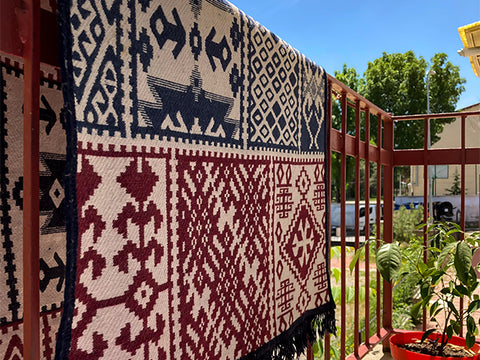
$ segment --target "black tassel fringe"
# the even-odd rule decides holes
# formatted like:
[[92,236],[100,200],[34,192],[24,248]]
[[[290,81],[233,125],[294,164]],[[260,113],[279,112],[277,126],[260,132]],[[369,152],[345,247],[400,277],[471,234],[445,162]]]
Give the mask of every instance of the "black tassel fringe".
[[308,344],[312,344],[327,333],[336,334],[335,315],[335,304],[332,302],[321,307],[307,312],[293,323],[290,328],[279,335],[258,349],[251,353],[242,357],[238,360],[290,360],[304,353],[307,348]]

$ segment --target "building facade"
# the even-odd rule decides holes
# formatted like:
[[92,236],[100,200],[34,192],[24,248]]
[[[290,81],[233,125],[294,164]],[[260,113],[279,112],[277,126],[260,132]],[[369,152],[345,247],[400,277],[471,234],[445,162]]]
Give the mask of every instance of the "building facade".
[[[460,187],[461,171],[461,165],[437,165],[429,167],[432,173],[433,183],[433,196],[439,196],[448,195],[456,182]],[[440,136],[440,140],[430,147],[436,149],[449,148],[461,148],[461,118],[457,117],[455,121],[445,126]],[[480,117],[476,116],[466,118],[465,128],[466,132],[465,137],[465,143],[466,147],[476,147],[480,146]],[[480,190],[479,178],[480,174],[480,158],[477,165],[466,165],[465,170],[465,179],[466,195],[478,195]],[[423,166],[411,166],[410,172],[411,176],[410,183],[408,186],[408,195],[413,196],[423,196],[424,186],[423,187],[424,171]],[[480,110],[480,102],[460,110],[461,111],[475,111]]]

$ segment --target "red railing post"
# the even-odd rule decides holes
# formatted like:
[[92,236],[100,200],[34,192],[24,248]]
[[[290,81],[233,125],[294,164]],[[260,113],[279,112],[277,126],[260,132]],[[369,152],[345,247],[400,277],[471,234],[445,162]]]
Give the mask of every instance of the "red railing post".
[[0,37],[0,51],[7,53],[14,54],[18,56],[23,56],[24,48],[25,44],[20,39],[20,31],[18,19],[15,15],[16,9],[23,5],[21,0],[0,0],[0,22],[1,26]]
[[[384,225],[383,240],[388,243],[393,242],[393,164],[394,132],[392,119],[386,119],[384,122],[384,148],[388,157],[387,161],[385,161],[384,170]],[[383,283],[383,328],[388,331],[392,329],[392,283],[384,280]],[[384,350],[389,351],[389,342],[387,337],[383,342],[383,346]]]
[[[428,130],[430,118],[424,118],[424,166],[424,177],[423,175],[424,183],[424,209],[423,220],[424,224],[427,224],[428,218],[434,215],[427,212],[429,207],[428,205],[429,187],[428,183],[429,179],[429,164],[430,160],[429,145],[429,134]],[[424,244],[423,259],[426,264],[427,258],[427,249],[428,239],[427,228],[426,225],[423,229],[423,246]],[[422,322],[422,328],[424,332],[427,327],[427,322],[426,309],[423,309]]]
[[[330,207],[331,205],[332,182],[331,177],[331,164],[332,154],[331,137],[327,136],[326,145],[326,160],[327,164],[326,169],[326,187],[327,189],[328,203]],[[328,129],[328,133],[330,136],[330,131],[332,128],[332,105],[333,95],[332,82],[330,79],[328,82],[327,109],[326,128]],[[330,360],[330,335],[326,333],[324,343],[324,356],[325,360]],[[329,208],[328,210],[326,220],[326,231],[331,235],[331,212]],[[331,258],[330,254],[327,254],[329,259],[328,268],[331,272]],[[330,239],[329,249],[331,249],[331,236],[327,237]]]
[[[381,114],[377,114],[377,192],[376,196],[377,212],[376,227],[377,225],[376,238],[376,248],[378,249],[380,245],[380,241],[382,229],[381,216],[383,209],[381,209],[382,204],[381,200],[383,187],[382,184],[382,165],[381,160],[382,138],[382,118]],[[380,297],[381,291],[381,278],[379,273],[377,270],[376,275],[377,294],[376,301],[376,324],[377,336],[380,337],[381,323],[381,301]]]
[[306,359],[309,360],[314,360],[314,357],[312,345],[309,341],[307,348],[307,350]]
[[370,207],[369,203],[370,191],[370,182],[369,184],[370,173],[370,114],[368,106],[365,111],[365,209],[366,213],[365,218],[365,232],[364,234],[366,243],[365,248],[365,344],[369,346],[370,330],[370,312],[369,305],[370,307],[369,298],[370,294],[369,290],[370,286],[370,274],[369,251],[369,245],[368,241],[370,234]]
[[[461,175],[461,215],[460,224],[463,231],[465,231],[465,174],[466,155],[465,132],[465,125],[466,117],[465,115],[461,117]],[[463,232],[462,234],[462,240],[463,238]]]
[[[355,241],[354,245],[355,251],[359,249],[359,219],[360,217],[359,212],[360,190],[360,136],[361,132],[360,121],[361,116],[360,101],[357,99],[355,109],[355,154],[356,152],[355,161],[355,237]],[[355,266],[354,277],[354,289],[355,293],[354,300],[354,355],[358,355],[359,345],[360,341],[359,336],[359,294],[360,290],[359,281],[360,274],[359,273],[359,262],[357,262]]]
[[40,6],[37,0],[25,1],[26,9],[22,10],[18,9],[18,17],[20,24],[21,40],[25,43],[24,62],[24,152],[23,156],[24,168],[23,211],[23,304],[24,347],[23,354],[25,360],[36,360],[40,358],[39,293],[39,102],[40,72]]
[[346,268],[347,270],[346,261],[346,210],[345,206],[346,202],[346,151],[347,129],[347,93],[343,90],[341,98],[341,108],[342,112],[341,117],[341,123],[342,143],[340,181],[340,187],[341,231],[341,312],[341,329],[340,340],[341,344],[340,355],[340,359],[344,360],[346,355],[345,353],[346,345]]
[[[465,132],[465,123],[466,117],[464,114],[461,118],[461,216],[460,223],[462,231],[465,231],[465,173],[466,155]],[[460,300],[459,309],[460,313],[463,313],[464,307],[464,299],[463,296]],[[460,328],[460,336],[464,335],[463,322]],[[464,240],[464,233],[461,233],[461,239]]]

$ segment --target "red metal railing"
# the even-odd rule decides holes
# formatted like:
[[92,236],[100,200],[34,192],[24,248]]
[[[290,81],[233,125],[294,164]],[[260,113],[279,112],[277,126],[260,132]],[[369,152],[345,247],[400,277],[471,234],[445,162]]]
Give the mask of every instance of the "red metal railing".
[[[341,257],[340,261],[341,279],[341,299],[338,311],[340,316],[339,330],[340,344],[340,359],[346,359],[346,336],[347,320],[346,287],[348,266],[347,261],[346,223],[346,162],[347,156],[355,157],[355,218],[359,219],[360,215],[361,191],[360,176],[361,160],[365,161],[364,203],[366,211],[365,222],[365,239],[370,237],[370,228],[368,212],[370,207],[370,171],[371,161],[377,165],[376,229],[380,229],[382,201],[380,195],[383,187],[384,197],[383,201],[384,215],[383,232],[385,241],[392,242],[393,226],[392,220],[393,214],[393,124],[391,115],[376,106],[334,78],[328,77],[330,91],[328,104],[327,121],[330,135],[327,145],[330,150],[327,155],[327,162],[331,165],[331,152],[338,152],[340,156],[340,214],[341,220],[340,237]],[[377,292],[375,317],[376,321],[376,334],[370,335],[370,268],[369,255],[370,249],[367,244],[364,269],[365,307],[364,313],[360,315],[360,263],[357,263],[354,272],[354,309],[353,332],[354,336],[353,357],[360,358],[369,352],[371,348],[386,338],[391,331],[392,298],[390,284],[386,283],[381,284],[380,278],[377,272]],[[341,103],[341,130],[332,128],[332,100],[335,96]],[[355,110],[355,135],[347,134],[348,108]],[[370,144],[371,114],[377,117],[377,145]],[[360,228],[357,220],[355,227],[355,237],[354,246],[357,250],[360,245]],[[325,358],[330,359],[330,337],[325,339]],[[365,124],[365,135],[362,141],[361,126],[362,113]],[[361,344],[360,335],[360,328],[364,328],[365,339]],[[329,185],[331,185],[331,169],[329,169]],[[378,247],[380,233],[378,230],[377,241]],[[330,229],[330,218],[326,227]],[[383,183],[381,172],[383,166]]]
[[22,18],[29,26],[22,25],[23,40],[25,44],[24,59],[25,63],[24,68],[24,152],[23,156],[24,168],[23,211],[23,291],[24,313],[24,343],[30,345],[24,348],[24,359],[40,359],[40,346],[39,295],[40,291],[39,286],[39,197],[39,115],[40,85],[40,7],[39,2],[35,1],[28,4],[24,12],[20,11]]
[[[377,164],[377,204],[376,209],[377,229],[380,229],[382,189],[383,191],[383,241],[390,243],[393,239],[393,171],[396,166],[424,165],[424,174],[428,174],[428,165],[457,164],[461,165],[461,226],[465,231],[465,164],[480,164],[480,147],[472,148],[465,148],[465,121],[468,116],[480,116],[480,111],[471,112],[422,115],[394,116],[385,112],[329,75],[330,92],[327,113],[327,125],[330,130],[330,137],[326,144],[330,150],[341,154],[340,187],[341,227],[340,231],[341,261],[341,293],[346,294],[346,281],[348,269],[347,258],[346,225],[346,156],[355,157],[355,218],[359,220],[360,192],[360,161],[365,160],[364,202],[365,209],[369,209],[370,187],[369,180],[371,161]],[[346,351],[346,310],[346,296],[342,296],[339,306],[340,326],[340,358],[361,358],[383,339],[383,347],[386,351],[389,346],[386,340],[393,331],[392,326],[392,284],[384,282],[380,287],[380,275],[376,273],[377,280],[376,315],[376,332],[372,337],[369,332],[370,315],[369,311],[370,303],[369,298],[370,280],[369,245],[366,249],[364,282],[365,286],[365,313],[360,315],[360,263],[356,264],[354,275],[354,317],[353,334],[354,338],[353,353],[347,356]],[[427,126],[429,119],[443,119],[455,117],[461,118],[461,149],[428,149]],[[394,122],[406,120],[424,120],[425,127],[424,136],[424,149],[394,150]],[[332,100],[335,96],[340,101],[341,113],[341,127],[338,131],[332,127]],[[377,116],[377,145],[370,144],[370,115]],[[347,133],[347,108],[355,110],[355,134],[351,135]],[[355,249],[359,248],[360,230],[358,220],[355,225]],[[428,178],[424,176],[424,203],[428,204]],[[365,120],[365,133],[363,141],[359,130],[362,113]],[[325,358],[330,359],[330,339],[328,336],[325,342]],[[369,239],[369,217],[365,215],[365,238]],[[360,327],[364,327],[365,339],[361,344],[359,332]],[[428,207],[424,206],[424,223],[428,217]],[[330,151],[327,155],[327,163],[332,165]],[[426,317],[424,313],[422,328],[426,329]],[[328,176],[329,185],[331,185],[331,167]],[[427,234],[423,233],[425,244],[427,243]],[[379,245],[379,235],[377,235],[377,248]],[[326,225],[330,229],[330,219]],[[380,168],[383,167],[383,179]],[[462,301],[459,307],[463,307]],[[363,316],[363,322],[359,319]]]
[[[480,146],[475,148],[466,148],[465,140],[466,136],[465,127],[466,118],[469,116],[480,116],[480,111],[472,112],[452,113],[421,115],[401,116],[393,117],[394,121],[420,120],[424,119],[424,148],[417,150],[394,150],[394,163],[396,166],[411,165],[423,165],[424,171],[424,204],[427,204],[429,190],[428,189],[428,179],[425,175],[428,174],[428,166],[433,165],[461,165],[461,178],[460,225],[463,231],[465,231],[465,195],[466,191],[465,182],[465,169],[468,164],[480,164]],[[461,140],[461,147],[458,149],[428,149],[428,121],[434,119],[446,119],[448,118],[460,118],[461,124],[460,136]],[[424,310],[422,325],[423,330],[426,330],[427,324],[427,317]],[[425,248],[428,242],[426,227],[423,231],[424,241]],[[427,222],[428,213],[427,205],[424,208],[424,222]],[[460,311],[462,311],[464,305],[463,298],[460,301]],[[463,326],[460,330],[460,335],[463,336]],[[424,252],[424,261],[428,255]],[[450,134],[451,137],[457,134]],[[479,204],[479,214],[480,212],[480,202]],[[480,228],[480,218],[479,220],[479,230]]]
[[[371,163],[375,163],[377,169],[376,228],[380,229],[382,216],[381,209],[383,192],[383,240],[390,243],[393,238],[393,170],[395,166],[423,165],[425,175],[429,165],[461,164],[461,223],[464,228],[465,220],[465,165],[480,163],[480,148],[465,148],[465,120],[467,116],[479,116],[480,112],[461,113],[462,135],[461,149],[427,149],[427,131],[425,125],[425,144],[423,149],[394,150],[394,121],[423,120],[427,125],[428,119],[457,117],[459,113],[420,115],[395,117],[381,109],[329,75],[329,93],[327,105],[327,127],[329,134],[327,141],[327,163],[331,166],[332,152],[340,153],[341,165],[340,180],[341,220],[340,242],[341,250],[341,292],[345,295],[347,274],[346,231],[346,164],[347,156],[355,157],[355,218],[359,218],[361,184],[360,179],[360,162],[365,161],[364,203],[368,215]],[[25,96],[24,171],[24,359],[39,359],[39,313],[38,202],[31,199],[38,199],[38,142],[40,61],[57,65],[56,36],[54,14],[39,10],[38,0],[0,0],[0,51],[23,57],[25,62],[24,91]],[[365,309],[364,314],[360,314],[360,264],[356,265],[354,273],[354,342],[353,355],[346,354],[346,303],[344,295],[338,309],[341,359],[350,358],[361,358],[377,344],[383,341],[384,349],[388,348],[387,338],[392,332],[392,291],[391,284],[383,282],[376,271],[376,332],[370,335],[370,279],[369,246],[366,246],[365,267]],[[341,130],[332,128],[332,107],[334,97],[341,102]],[[355,136],[347,133],[347,108],[355,110]],[[371,116],[377,118],[376,145],[370,144]],[[326,335],[324,347],[325,358],[330,359],[331,337]],[[354,248],[360,247],[360,230],[358,220],[355,226]],[[365,136],[362,141],[360,129],[362,114],[365,122]],[[365,238],[369,237],[369,215],[365,219]],[[329,167],[326,178],[330,189],[332,183],[331,170]],[[365,328],[364,342],[360,341],[359,328]],[[427,202],[427,177],[424,181],[425,205]],[[311,347],[307,355],[308,359],[314,359]],[[380,231],[377,231],[377,248],[380,240]],[[327,229],[330,229],[331,219],[327,218]],[[425,206],[424,221],[428,217]]]
[[9,53],[24,57],[24,150],[23,158],[24,172],[23,195],[23,313],[24,344],[23,355],[26,360],[40,359],[39,282],[39,143],[39,110],[40,88],[40,54],[41,50],[40,33],[40,6],[39,1],[33,0],[28,1],[4,0],[0,2],[0,50]]

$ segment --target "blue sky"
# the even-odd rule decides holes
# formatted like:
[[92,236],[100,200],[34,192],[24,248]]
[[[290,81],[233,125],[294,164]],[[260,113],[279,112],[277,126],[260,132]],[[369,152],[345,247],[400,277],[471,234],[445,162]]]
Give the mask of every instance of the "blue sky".
[[480,78],[475,76],[468,59],[458,55],[456,51],[463,47],[457,28],[480,20],[480,0],[410,0],[396,1],[388,0],[338,1],[316,0],[229,0],[236,6],[324,68],[331,74],[341,69],[344,63],[357,69],[358,73],[363,74],[369,62],[381,56],[383,51],[390,53],[414,51],[417,56],[423,56],[428,62],[437,51],[446,53],[450,62],[460,67],[460,75],[467,80],[465,90],[457,104],[458,109],[480,102]]

